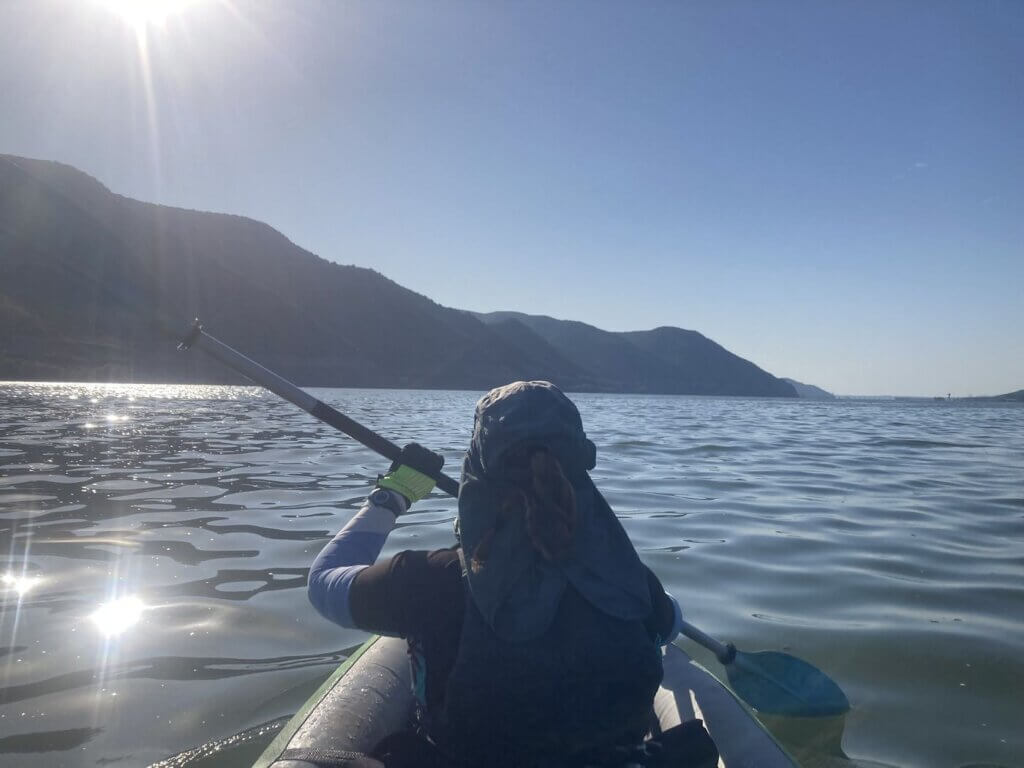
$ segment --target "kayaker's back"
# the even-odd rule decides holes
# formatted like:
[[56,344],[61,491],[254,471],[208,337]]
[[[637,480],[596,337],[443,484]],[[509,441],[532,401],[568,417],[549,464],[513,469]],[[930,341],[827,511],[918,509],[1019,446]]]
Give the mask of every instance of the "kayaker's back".
[[433,736],[449,754],[458,755],[464,765],[517,766],[536,763],[539,756],[568,755],[639,743],[650,726],[651,703],[662,678],[661,650],[642,622],[613,618],[593,607],[571,586],[565,593],[555,620],[546,633],[528,642],[507,642],[486,625],[472,601],[468,599],[458,658],[448,680],[441,718],[433,724]]

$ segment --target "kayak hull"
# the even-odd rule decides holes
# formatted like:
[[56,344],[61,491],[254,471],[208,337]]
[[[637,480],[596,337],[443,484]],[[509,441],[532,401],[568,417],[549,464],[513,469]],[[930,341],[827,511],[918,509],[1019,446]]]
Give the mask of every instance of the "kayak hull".
[[[300,751],[367,753],[386,736],[407,727],[413,710],[411,678],[405,640],[373,636],[340,666],[294,716],[254,764],[254,768],[314,768],[311,762],[287,758]],[[720,767],[730,768],[794,768],[797,764],[737,698],[717,678],[672,644],[665,649],[663,682],[655,699],[655,712],[663,731],[690,719],[702,719],[721,753]]]

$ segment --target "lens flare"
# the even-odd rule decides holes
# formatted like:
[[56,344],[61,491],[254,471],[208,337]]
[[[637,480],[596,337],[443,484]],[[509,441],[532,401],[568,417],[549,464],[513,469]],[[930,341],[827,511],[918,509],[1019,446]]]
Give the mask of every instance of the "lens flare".
[[123,597],[101,605],[89,618],[104,635],[110,637],[120,635],[138,622],[146,606],[136,597]]
[[148,25],[162,23],[170,16],[183,10],[198,0],[97,0],[99,4],[107,8],[136,28],[143,28]]

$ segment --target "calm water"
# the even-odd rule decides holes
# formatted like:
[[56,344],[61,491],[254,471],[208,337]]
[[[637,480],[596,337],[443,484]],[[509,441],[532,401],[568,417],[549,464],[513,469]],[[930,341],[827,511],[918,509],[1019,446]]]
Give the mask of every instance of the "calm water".
[[[811,401],[583,395],[576,398],[600,454],[595,476],[641,553],[696,624],[745,650],[784,649],[822,668],[842,685],[854,709],[837,723],[773,722],[772,726],[807,765],[1024,766],[1024,408],[1015,405],[930,402]],[[305,569],[322,544],[354,513],[384,461],[271,395],[247,388],[8,384],[0,385],[0,764],[14,766],[141,766],[258,727],[222,745],[217,760],[177,761],[189,765],[243,765],[270,739],[280,718],[293,712],[363,636],[320,620],[305,600]],[[315,394],[399,443],[414,439],[443,452],[453,473],[467,444],[476,392],[314,390]],[[386,551],[445,546],[452,541],[453,502],[433,496],[393,532]],[[684,647],[716,670],[713,660],[687,642]]]

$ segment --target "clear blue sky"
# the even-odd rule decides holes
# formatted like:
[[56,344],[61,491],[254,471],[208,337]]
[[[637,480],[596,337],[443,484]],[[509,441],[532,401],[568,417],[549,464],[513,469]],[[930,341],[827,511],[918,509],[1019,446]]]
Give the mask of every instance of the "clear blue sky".
[[62,161],[88,172],[122,195],[189,208],[237,213],[268,222],[300,245],[330,260],[367,266],[446,305],[482,311],[509,309],[581,320],[613,331],[671,325],[695,329],[770,371],[848,394],[989,394],[1024,388],[1024,2],[922,0],[618,2],[314,2],[310,0],[193,0],[149,25],[117,9],[132,0],[0,0],[0,151]]

